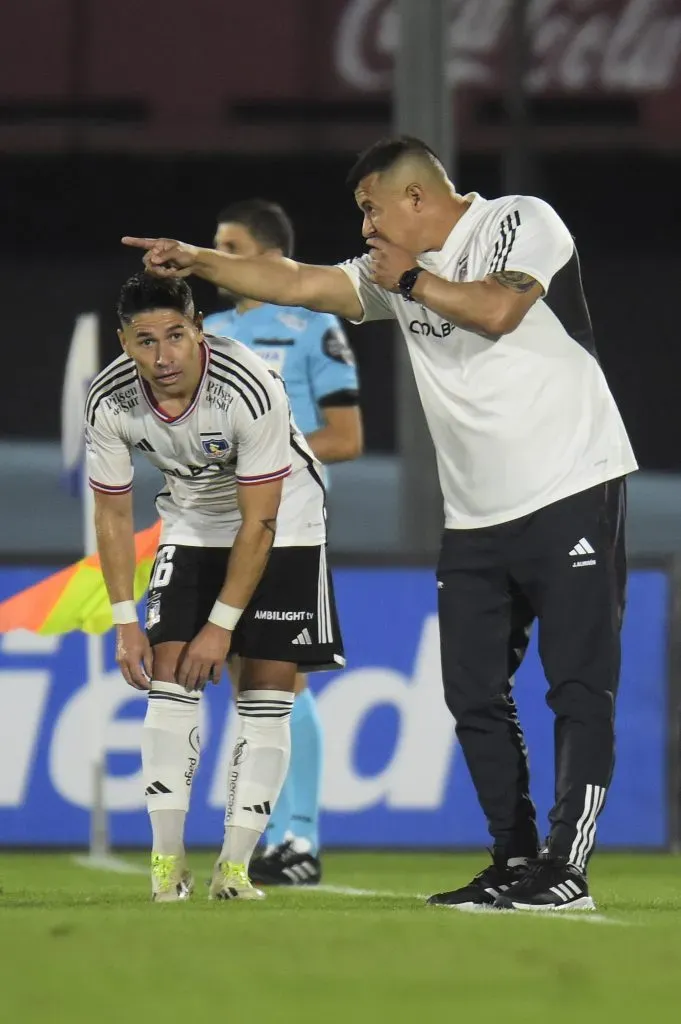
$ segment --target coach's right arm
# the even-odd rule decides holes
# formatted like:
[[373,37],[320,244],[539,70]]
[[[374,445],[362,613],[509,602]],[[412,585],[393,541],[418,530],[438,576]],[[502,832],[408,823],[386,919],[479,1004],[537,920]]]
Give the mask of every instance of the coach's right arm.
[[346,273],[338,266],[318,266],[305,264],[283,257],[242,257],[169,239],[138,238],[127,236],[122,239],[124,244],[147,250],[144,258],[145,266],[158,276],[188,276],[192,274],[237,294],[259,301],[284,306],[300,306],[313,310],[331,313],[351,321],[360,321],[363,317],[364,311],[356,290]]

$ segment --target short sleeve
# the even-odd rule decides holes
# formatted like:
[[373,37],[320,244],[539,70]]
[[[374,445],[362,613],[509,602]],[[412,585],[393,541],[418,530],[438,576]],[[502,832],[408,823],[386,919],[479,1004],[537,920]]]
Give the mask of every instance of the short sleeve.
[[258,485],[285,478],[291,471],[290,430],[290,410],[281,379],[267,370],[268,383],[261,381],[258,390],[261,400],[256,403],[242,396],[234,403],[233,426],[237,447],[236,478],[239,485]]
[[355,358],[344,330],[335,317],[322,315],[314,318],[306,333],[308,369],[311,389],[315,401],[319,402],[328,396],[338,392],[356,392],[358,388],[358,377]]
[[377,320],[396,319],[396,315],[391,300],[390,292],[375,284],[371,279],[369,270],[370,260],[369,254],[347,261],[338,265],[351,280],[362,306],[364,314],[361,320],[351,322],[359,324]]
[[549,204],[535,197],[519,196],[508,211],[498,220],[489,257],[487,274],[494,274],[504,271],[525,273],[534,278],[547,293],[553,276],[569,261],[574,249],[573,239],[565,224]]
[[114,425],[101,409],[84,428],[86,467],[90,486],[97,491],[109,494],[122,494],[132,490],[133,474],[133,467],[129,445],[117,432]]

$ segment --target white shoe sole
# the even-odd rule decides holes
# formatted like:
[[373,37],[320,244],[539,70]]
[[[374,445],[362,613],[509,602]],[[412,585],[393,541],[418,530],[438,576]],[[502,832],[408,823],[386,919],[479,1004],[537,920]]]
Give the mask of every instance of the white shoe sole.
[[[516,910],[534,912],[558,912],[581,911],[594,911],[597,909],[594,900],[589,896],[585,896],[565,904],[547,905],[534,905],[512,902],[512,908]],[[501,906],[499,909],[508,909]]]
[[469,913],[484,913],[498,909],[492,904],[481,904],[473,902],[465,902],[467,903],[451,904],[442,903],[440,904],[426,904],[429,906],[439,907],[448,910],[454,910]]

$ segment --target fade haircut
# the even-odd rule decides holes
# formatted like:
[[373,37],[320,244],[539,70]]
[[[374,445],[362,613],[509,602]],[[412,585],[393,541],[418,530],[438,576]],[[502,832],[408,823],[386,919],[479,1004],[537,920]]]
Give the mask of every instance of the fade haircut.
[[279,249],[287,257],[291,257],[294,250],[294,229],[290,219],[282,207],[278,203],[256,198],[236,202],[228,205],[221,210],[218,216],[218,223],[236,223],[244,226],[259,244],[269,249]]
[[191,289],[183,278],[158,278],[142,271],[132,276],[123,284],[119,296],[116,309],[119,319],[123,325],[127,324],[139,313],[162,309],[170,309],[175,310],[192,321],[195,315],[194,301]]
[[347,177],[346,182],[351,191],[355,192],[363,179],[374,173],[382,173],[390,169],[405,157],[413,157],[425,160],[440,169],[444,170],[437,154],[423,141],[415,137],[404,135],[403,136],[381,139],[363,152],[358,158]]

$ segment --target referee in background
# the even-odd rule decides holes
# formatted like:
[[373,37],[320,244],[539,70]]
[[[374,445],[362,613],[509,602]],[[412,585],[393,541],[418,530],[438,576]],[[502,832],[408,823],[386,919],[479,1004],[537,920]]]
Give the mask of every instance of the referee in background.
[[[361,211],[369,253],[336,267],[315,267],[284,259],[243,259],[166,239],[124,239],[146,250],[146,267],[162,276],[194,274],[256,300],[328,311],[356,323],[380,319],[397,319],[405,339],[435,449],[444,501],[445,527],[437,575],[444,694],[493,839],[493,861],[467,885],[430,897],[430,903],[462,908],[493,906],[520,909],[594,909],[586,872],[614,763],[614,707],[620,668],[620,636],[626,581],[624,536],[625,476],[638,468],[624,427],[598,361],[573,238],[555,210],[537,198],[513,195],[489,201],[476,193],[458,194],[433,150],[417,139],[402,137],[378,142],[359,158],[347,179]],[[547,839],[541,848],[530,790],[527,753],[512,694],[512,681],[526,651],[533,620],[539,624],[539,650],[548,683],[547,700],[555,715],[555,800]]]
[[[283,378],[295,423],[304,435],[312,452],[323,465],[358,458],[363,448],[363,430],[359,399],[359,382],[353,353],[338,319],[329,314],[262,303],[221,289],[221,297],[233,305],[204,319],[205,332],[239,341],[256,353]],[[252,882],[264,885],[313,885],[321,882],[319,819],[323,766],[323,731],[306,675],[299,673],[296,678],[296,695],[291,716],[291,757],[288,772],[266,830],[267,845],[251,859],[248,871]],[[233,202],[219,212],[215,235],[216,249],[241,256],[293,256],[294,227],[284,208],[270,201],[254,198]],[[327,474],[323,480],[328,490]]]

